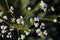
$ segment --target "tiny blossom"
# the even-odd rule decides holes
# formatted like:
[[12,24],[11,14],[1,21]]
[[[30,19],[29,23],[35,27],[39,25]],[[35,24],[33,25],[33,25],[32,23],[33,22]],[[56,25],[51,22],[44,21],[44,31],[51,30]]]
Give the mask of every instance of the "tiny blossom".
[[29,35],[30,33],[31,32],[23,31],[27,34],[25,35]]
[[40,24],[43,26],[45,26],[45,24],[43,23]]
[[1,28],[1,29],[5,29],[3,30],[7,29],[7,26],[2,25]]
[[2,30],[1,33],[6,33],[6,30]]
[[3,22],[2,18],[1,20],[0,18],[0,22]]
[[3,18],[7,20],[8,19],[7,16],[3,16]]
[[13,31],[15,29],[11,28],[10,31]]
[[55,11],[54,7],[52,5],[51,10],[54,11]]
[[7,35],[7,38],[12,38],[12,35]]
[[26,8],[29,10],[31,10],[31,7]]
[[15,22],[15,18],[11,18],[11,22]]
[[21,35],[21,39],[23,40],[25,37],[25,35]]
[[57,22],[57,19],[54,19],[53,22]]
[[14,10],[13,6],[10,6],[10,10]]
[[41,31],[39,34],[38,32],[38,36],[42,36],[43,35]]
[[4,13],[2,10],[0,13],[0,15],[1,17]]
[[45,35],[47,35],[47,30],[46,30],[42,33]]
[[24,21],[22,19],[21,24],[24,25]]
[[23,19],[23,16],[20,16],[21,19]]
[[41,1],[40,5],[42,10],[46,11],[47,9],[47,4],[42,1],[44,0],[41,0]]
[[33,22],[33,18],[30,18],[30,22]]
[[38,21],[39,23],[39,18],[38,17],[34,17],[34,21]]
[[35,27],[38,27],[39,25],[39,23],[34,23]]
[[16,19],[17,24],[20,24],[21,21],[19,17],[18,19]]
[[36,33],[40,33],[42,31],[38,28],[36,31]]
[[2,35],[2,39],[4,37],[3,33]]
[[10,32],[7,34],[10,35],[12,33]]

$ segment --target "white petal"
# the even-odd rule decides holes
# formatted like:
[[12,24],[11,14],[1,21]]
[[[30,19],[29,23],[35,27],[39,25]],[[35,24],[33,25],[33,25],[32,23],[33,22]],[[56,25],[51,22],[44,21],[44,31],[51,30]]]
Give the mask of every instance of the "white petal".
[[30,18],[30,22],[33,22],[33,18]]
[[11,18],[11,22],[15,22],[15,18]]
[[28,10],[31,10],[31,7],[28,7]]
[[3,26],[2,24],[1,29],[4,29],[4,25]]
[[47,36],[47,31],[46,29],[43,33],[43,34]]
[[14,10],[13,6],[10,6],[10,10]]
[[23,31],[27,34],[25,35],[29,35],[30,33],[31,32]]
[[24,25],[24,21],[22,19],[21,24]]
[[43,23],[40,24],[43,26],[45,26],[45,24]]
[[4,11],[0,12],[0,16],[1,16],[5,13],[3,12]]
[[7,38],[9,38],[9,35],[7,35]]
[[12,35],[10,35],[10,38],[12,38]]
[[2,18],[1,20],[0,18],[0,22],[3,22]]
[[10,35],[12,33],[10,32],[7,34]]
[[34,21],[39,21],[39,19],[40,18],[36,17],[35,16]]
[[16,19],[17,24],[20,24],[21,21],[19,17],[18,19]]
[[54,11],[55,11],[54,7],[52,5],[51,10]]
[[1,33],[6,33],[6,30],[2,30]]
[[35,27],[38,27],[39,25],[39,23],[34,23]]
[[7,29],[7,26],[4,26],[4,30]]
[[42,31],[38,28],[36,31],[36,33],[40,33]]
[[25,35],[21,35],[21,39],[24,39],[25,37]]
[[11,31],[15,30],[13,29],[13,28],[9,30]]
[[23,17],[24,16],[20,16],[21,20]]
[[8,19],[7,16],[3,16],[3,18],[7,20]]
[[57,22],[57,19],[54,19],[53,22]]

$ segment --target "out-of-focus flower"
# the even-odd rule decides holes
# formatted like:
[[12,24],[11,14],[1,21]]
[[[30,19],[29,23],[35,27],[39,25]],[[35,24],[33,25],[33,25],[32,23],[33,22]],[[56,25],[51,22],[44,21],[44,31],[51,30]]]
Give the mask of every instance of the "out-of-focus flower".
[[57,19],[54,19],[53,22],[57,22]]
[[3,16],[4,19],[8,20],[8,17],[7,16]]
[[31,9],[31,7],[26,8],[30,11]]
[[34,26],[37,27],[39,26],[39,23],[34,23]]
[[21,39],[23,40],[25,37],[25,35],[21,35]]
[[39,23],[39,18],[38,17],[34,17],[34,21],[38,21]]
[[0,22],[3,22],[2,18],[1,20],[0,18]]
[[42,10],[44,10],[45,13],[47,9],[47,4],[42,1],[44,0],[41,0],[41,1],[40,5]]
[[0,13],[0,15],[1,17],[4,13],[2,10]]
[[51,10],[54,11],[55,11],[54,7],[52,6],[51,5]]
[[6,33],[6,30],[2,30],[1,33],[4,33],[2,34]]

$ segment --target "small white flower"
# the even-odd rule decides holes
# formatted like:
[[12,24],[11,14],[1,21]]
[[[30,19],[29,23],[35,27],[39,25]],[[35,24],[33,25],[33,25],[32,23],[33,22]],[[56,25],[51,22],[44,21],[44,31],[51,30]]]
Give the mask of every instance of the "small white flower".
[[31,7],[26,8],[29,10],[31,10]]
[[2,35],[2,39],[4,37],[3,33]]
[[57,22],[57,19],[54,19],[53,22]]
[[7,16],[3,16],[3,18],[7,20],[8,19]]
[[47,31],[46,29],[43,33],[43,34],[47,36]]
[[7,35],[7,38],[9,38],[9,35]]
[[33,22],[33,18],[30,18],[30,22]]
[[12,35],[7,35],[6,37],[8,38],[12,38]]
[[13,28],[9,30],[11,31],[15,30],[13,29]]
[[38,21],[39,23],[39,19],[40,18],[36,17],[35,16],[34,21]]
[[42,36],[43,35],[41,31],[39,34],[38,32],[38,36]]
[[10,32],[7,34],[10,35],[12,33]]
[[20,16],[21,19],[23,19],[23,16]]
[[52,5],[51,10],[54,11],[55,11],[54,7]]
[[44,10],[45,13],[47,9],[47,4],[42,1],[44,0],[41,0],[41,1],[40,5],[42,10]]
[[2,10],[0,13],[0,15],[1,17],[4,13]]
[[36,31],[36,33],[40,33],[42,31],[38,28]]
[[31,32],[23,31],[27,34],[25,35],[29,35],[30,33]]
[[24,21],[22,19],[21,24],[24,25]]
[[14,10],[13,6],[10,6],[10,10]]
[[43,23],[40,24],[43,26],[45,26],[45,24]]
[[7,26],[4,26],[4,30],[7,29]]
[[11,18],[11,22],[15,22],[15,18]]
[[0,18],[0,22],[3,22],[2,18],[1,20]]
[[7,26],[2,25],[1,28],[1,29],[5,29],[3,30],[7,29]]
[[21,35],[21,39],[23,40],[25,37],[25,35]]
[[1,33],[6,33],[6,30],[2,30]]
[[39,26],[39,23],[34,23],[34,26],[37,27]]
[[16,19],[17,24],[20,24],[21,21],[19,17],[18,19]]

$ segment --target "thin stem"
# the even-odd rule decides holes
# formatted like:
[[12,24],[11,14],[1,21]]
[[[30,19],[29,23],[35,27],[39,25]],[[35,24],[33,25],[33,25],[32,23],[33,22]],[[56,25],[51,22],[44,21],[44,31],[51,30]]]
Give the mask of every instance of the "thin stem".
[[8,10],[8,11],[12,16],[13,17],[14,17],[10,11],[9,7],[8,2],[9,1],[5,0]]

